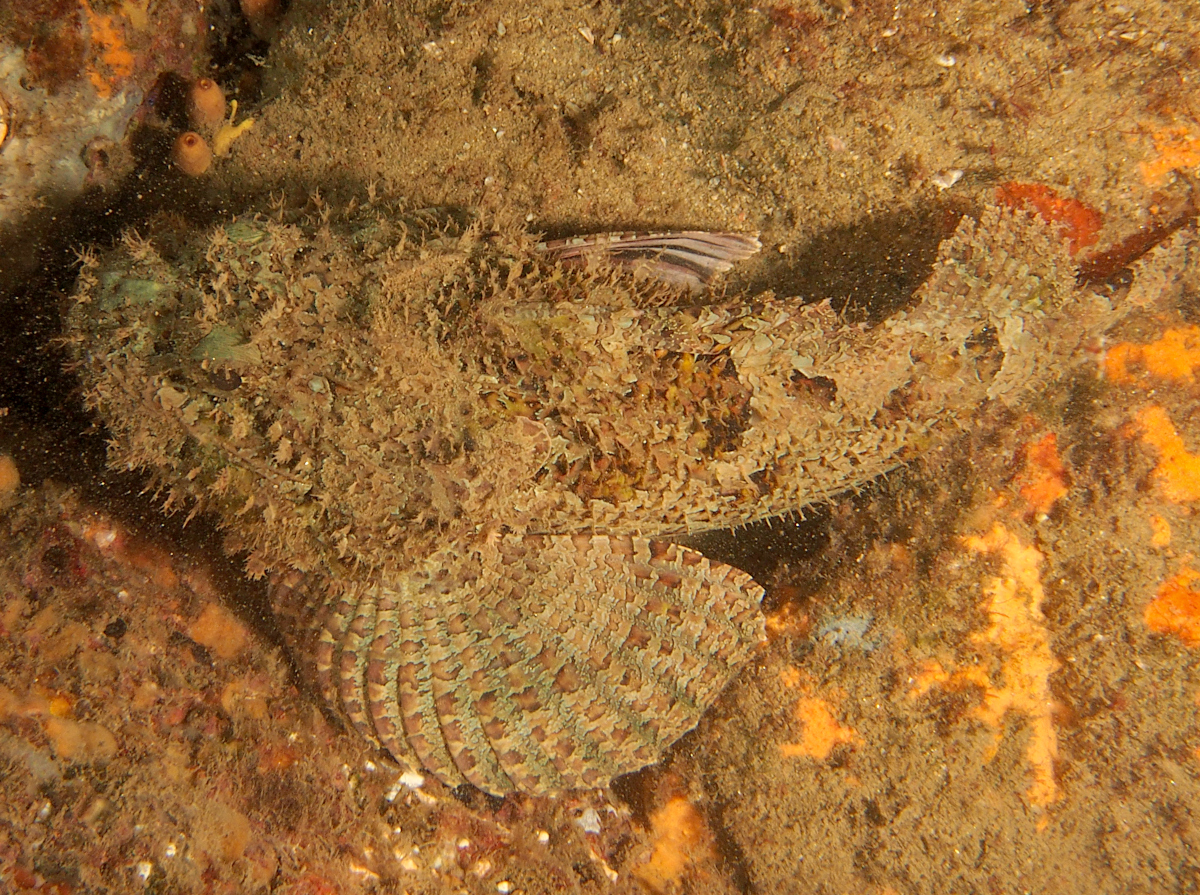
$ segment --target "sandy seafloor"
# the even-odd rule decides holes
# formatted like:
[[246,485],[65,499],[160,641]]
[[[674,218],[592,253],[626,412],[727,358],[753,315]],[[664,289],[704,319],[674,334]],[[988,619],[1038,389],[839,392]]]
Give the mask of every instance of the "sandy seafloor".
[[[413,789],[383,757],[330,723],[310,694],[299,692],[255,586],[220,555],[220,535],[200,520],[184,531],[119,495],[137,480],[71,477],[42,432],[18,413],[0,421],[23,484],[1,469],[0,540],[0,890],[70,892],[747,893],[1160,893],[1200,891],[1200,410],[1200,277],[1178,248],[1136,283],[1138,308],[1059,385],[1015,411],[985,410],[939,450],[827,508],[705,541],[712,554],[743,566],[767,586],[769,644],[661,766],[602,791],[538,800],[451,793],[431,779]],[[851,8],[796,2],[294,2],[267,59],[255,126],[191,191],[232,211],[311,201],[315,211],[383,197],[406,205],[471,207],[552,233],[676,227],[758,230],[767,249],[729,285],[834,300],[852,316],[875,319],[902,305],[928,272],[939,240],[1009,183],[1044,185],[1102,215],[1103,225],[1081,260],[1178,213],[1200,158],[1200,4],[1193,2],[864,2]],[[1099,287],[1126,301],[1130,277],[1118,263]]]

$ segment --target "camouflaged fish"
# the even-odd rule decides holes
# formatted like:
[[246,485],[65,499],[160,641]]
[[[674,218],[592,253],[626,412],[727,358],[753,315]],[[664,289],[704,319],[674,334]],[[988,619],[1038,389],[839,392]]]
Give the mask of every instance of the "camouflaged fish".
[[766,294],[714,297],[695,292],[709,277],[758,249],[757,239],[726,233],[625,234],[543,244],[516,228],[450,230],[363,211],[339,221],[289,223],[244,216],[199,237],[127,238],[118,250],[85,264],[68,326],[89,398],[112,432],[111,463],[149,469],[174,502],[217,512],[254,574],[276,573],[275,608],[296,655],[353,727],[407,765],[495,794],[590,788],[656,761],[696,721],[762,641],[761,589],[747,574],[679,544],[686,536],[776,516],[859,486],[932,444],[990,400],[1014,401],[1062,375],[1082,342],[1111,323],[1114,314],[1104,298],[1078,286],[1066,246],[1040,222],[993,208],[946,240],[929,279],[904,310],[873,327],[847,324],[828,306]]

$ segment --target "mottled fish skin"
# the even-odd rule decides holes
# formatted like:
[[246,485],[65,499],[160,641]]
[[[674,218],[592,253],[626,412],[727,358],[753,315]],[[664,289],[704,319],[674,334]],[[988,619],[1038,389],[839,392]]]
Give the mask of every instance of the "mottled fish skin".
[[689,291],[760,247],[756,237],[729,233],[616,234],[540,244],[516,229],[430,230],[417,220],[364,215],[325,225],[242,218],[162,251],[138,238],[85,266],[68,326],[90,399],[111,428],[113,465],[149,468],[174,503],[195,502],[221,516],[252,574],[275,571],[274,604],[294,652],[352,727],[407,764],[492,793],[547,793],[598,785],[653,762],[696,721],[762,641],[761,587],[743,572],[674,543],[685,536],[780,515],[860,485],[946,438],[989,401],[1013,403],[1065,375],[1083,344],[1118,316],[1105,298],[1079,285],[1066,247],[1049,228],[1020,214],[989,208],[978,222],[965,218],[909,307],[873,327],[845,324],[830,307],[767,294],[698,298]]

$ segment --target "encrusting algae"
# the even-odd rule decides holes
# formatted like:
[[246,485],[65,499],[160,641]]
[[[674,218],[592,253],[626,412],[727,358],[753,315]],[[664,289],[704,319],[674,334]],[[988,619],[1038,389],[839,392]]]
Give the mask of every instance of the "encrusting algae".
[[1033,514],[1044,514],[1050,511],[1056,502],[1067,493],[1069,476],[1066,468],[1059,454],[1056,433],[1051,432],[1027,446],[1020,494],[1028,503]]
[[[111,463],[150,469],[172,505],[192,504],[219,514],[253,574],[276,572],[275,607],[292,646],[326,696],[355,728],[403,762],[495,794],[590,787],[653,762],[695,722],[762,640],[761,589],[747,574],[676,543],[694,533],[771,518],[863,484],[957,431],[955,423],[991,399],[1007,405],[1064,376],[1079,363],[1080,349],[1121,316],[1105,297],[1077,283],[1069,248],[1046,224],[1019,212],[989,208],[979,222],[965,218],[910,306],[874,327],[845,324],[826,303],[807,306],[769,293],[698,301],[661,280],[695,281],[758,246],[729,234],[632,235],[539,246],[520,229],[474,225],[463,230],[367,211],[311,223],[241,217],[198,239],[127,240],[120,250],[86,264],[67,327],[90,398],[112,430]],[[603,261],[648,265],[649,277]]]
[[1200,500],[1200,456],[1190,452],[1164,409],[1157,406],[1151,406],[1140,411],[1137,416],[1137,425],[1142,439],[1156,450],[1160,459],[1154,471],[1154,477],[1160,493],[1168,502],[1181,503]]
[[1200,591],[1193,586],[1200,578],[1200,572],[1185,566],[1181,571],[1163,583],[1159,588],[1155,597],[1146,607],[1144,617],[1147,627],[1157,633],[1170,633],[1178,635],[1183,642],[1191,647],[1200,646]]
[[[918,700],[936,686],[950,690],[978,688],[984,700],[971,714],[991,728],[992,741],[984,756],[988,762],[996,756],[1004,730],[1005,717],[1011,712],[1025,717],[1029,730],[1026,757],[1033,779],[1026,791],[1026,802],[1035,809],[1045,809],[1061,796],[1054,773],[1059,741],[1054,722],[1056,703],[1050,687],[1050,677],[1061,667],[1052,650],[1041,607],[1046,595],[1040,577],[1044,554],[998,521],[987,534],[967,537],[965,545],[969,553],[1000,558],[999,574],[988,576],[983,586],[984,600],[980,607],[990,620],[987,628],[970,637],[990,654],[991,662],[966,664],[950,672],[936,658],[922,661],[910,681],[907,697]],[[1045,827],[1045,816],[1039,819],[1039,830]]]
[[[1157,402],[1137,409],[1124,432],[1150,448],[1156,461],[1150,474],[1154,497],[1169,506],[1149,515],[1150,547],[1169,552],[1174,539],[1167,507],[1191,513],[1190,505],[1200,500],[1200,456],[1186,438],[1195,429],[1186,425],[1193,413],[1196,372],[1200,365],[1200,327],[1177,324],[1165,326],[1157,337],[1144,342],[1124,341],[1114,344],[1103,355],[1102,368],[1106,379],[1118,386],[1131,386],[1154,396]],[[1177,635],[1189,648],[1200,644],[1200,592],[1192,586],[1200,576],[1189,564],[1193,555],[1187,553],[1179,570],[1160,583],[1143,611],[1143,622],[1152,633]],[[1130,294],[1140,304],[1145,302],[1145,293],[1156,288],[1174,298],[1197,288],[1195,237],[1185,232],[1163,250],[1174,260],[1166,275],[1150,276],[1147,286]],[[1176,419],[1186,428],[1183,434],[1177,429]]]
[[713,861],[717,856],[712,834],[702,814],[685,795],[674,795],[660,807],[651,812],[648,819],[652,838],[652,850],[646,860],[633,868],[633,875],[653,893],[673,892],[684,877],[695,871],[698,864]]
[[789,690],[799,689],[801,693],[791,715],[800,726],[798,740],[779,744],[780,753],[785,758],[808,758],[822,762],[827,760],[838,745],[852,746],[862,741],[854,728],[839,723],[837,708],[824,698],[814,695],[815,686],[809,676],[799,668],[789,665],[780,673],[780,682]]
[[[1146,344],[1121,342],[1108,349],[1104,356],[1104,372],[1111,381],[1122,384],[1136,384],[1149,388],[1146,377],[1183,383],[1195,382],[1195,370],[1200,367],[1200,327],[1191,326],[1166,329],[1158,339]],[[1139,367],[1145,376],[1134,375]]]
[[1172,172],[1200,167],[1200,138],[1191,127],[1184,125],[1174,125],[1156,130],[1150,135],[1154,146],[1154,155],[1138,164],[1146,185],[1161,186]]
[[798,699],[793,715],[802,727],[800,738],[797,742],[779,744],[781,753],[785,758],[806,757],[821,761],[828,759],[834,748],[839,745],[850,745],[860,740],[854,729],[839,723],[832,707],[826,700],[812,696],[803,696]]
[[972,552],[999,555],[1002,561],[1000,573],[990,579],[985,588],[986,602],[984,607],[990,621],[988,629],[974,637],[978,642],[993,647],[1001,659],[1001,685],[987,684],[984,703],[978,710],[978,716],[995,729],[998,742],[1004,716],[1010,711],[1025,715],[1030,727],[1026,753],[1034,778],[1027,791],[1028,802],[1035,807],[1045,807],[1058,799],[1059,792],[1054,773],[1058,749],[1058,741],[1054,723],[1055,702],[1050,688],[1050,677],[1060,666],[1052,652],[1041,609],[1045,592],[1039,576],[1044,556],[1036,547],[1022,543],[1018,536],[998,523],[987,535],[968,538],[967,545]]

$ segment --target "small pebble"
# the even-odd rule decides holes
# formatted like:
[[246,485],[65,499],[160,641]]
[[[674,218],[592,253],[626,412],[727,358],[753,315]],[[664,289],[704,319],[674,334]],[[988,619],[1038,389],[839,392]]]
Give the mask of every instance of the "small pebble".
[[939,173],[931,178],[931,182],[941,190],[945,190],[952,187],[961,180],[964,174],[964,170],[955,168],[946,170]]
[[601,831],[601,825],[599,815],[595,809],[589,807],[583,811],[579,818],[576,819],[575,823],[584,833],[599,834]]

